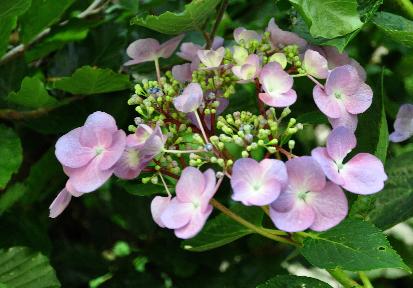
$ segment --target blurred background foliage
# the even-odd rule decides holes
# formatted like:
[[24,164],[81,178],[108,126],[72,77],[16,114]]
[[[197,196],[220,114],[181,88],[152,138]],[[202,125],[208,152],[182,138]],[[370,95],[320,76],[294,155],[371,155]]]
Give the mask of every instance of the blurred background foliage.
[[[312,275],[328,281],[328,275],[310,266],[293,248],[273,244],[255,234],[209,252],[191,252],[184,250],[171,231],[159,229],[152,220],[149,209],[150,197],[143,197],[157,192],[156,187],[128,184],[113,179],[98,191],[74,200],[62,216],[54,220],[48,219],[48,206],[67,180],[54,155],[54,145],[58,137],[81,124],[90,113],[99,110],[112,114],[124,130],[133,120],[135,113],[126,103],[132,93],[133,83],[144,78],[154,78],[152,63],[136,66],[127,70],[122,65],[127,59],[125,52],[127,45],[136,39],[151,37],[163,41],[172,36],[161,33],[179,34],[173,21],[188,21],[187,15],[168,18],[144,18],[148,15],[159,15],[167,11],[183,12],[188,1],[129,0],[95,1],[71,0],[0,0],[0,164],[0,287],[141,287],[252,287],[278,274]],[[217,31],[231,45],[232,31],[239,26],[263,31],[272,16],[283,29],[295,31],[316,44],[329,44],[345,50],[365,67],[376,98],[375,114],[363,116],[358,134],[363,149],[385,158],[398,158],[388,165],[402,165],[408,172],[413,162],[402,159],[413,150],[413,144],[391,145],[387,151],[387,143],[379,143],[387,132],[386,119],[392,124],[400,104],[413,101],[413,12],[406,1],[387,1],[359,0],[357,8],[361,19],[354,22],[351,31],[336,31],[339,24],[332,22],[316,23],[320,16],[304,8],[310,1],[265,0],[259,1],[231,0]],[[401,180],[402,199],[384,198],[377,202],[355,200],[352,216],[370,220],[385,229],[412,216],[412,211],[383,221],[382,214],[391,214],[399,208],[402,200],[407,211],[413,203],[413,179],[405,174]],[[294,106],[293,115],[306,124],[306,129],[300,133],[297,154],[308,154],[317,142],[314,131],[316,126],[327,121],[317,113],[311,97],[312,84],[299,78],[295,83],[301,99]],[[211,31],[220,1],[197,0],[193,5],[208,5],[198,11],[196,6],[186,7],[195,10],[196,17],[189,22],[185,40],[203,44],[204,40],[200,30]],[[389,240],[413,270],[413,222],[409,220],[389,230]],[[375,287],[413,287],[412,275],[394,270],[372,271]],[[248,86],[239,89],[228,110],[256,109],[252,91]],[[6,267],[7,259],[12,259],[34,275],[24,274],[24,284],[18,283],[19,275],[10,276]],[[174,55],[171,59],[161,59],[161,67],[165,70],[182,61]],[[228,184],[219,197],[228,202],[229,188]],[[335,9],[323,6],[323,1],[313,1],[319,9]],[[386,206],[374,212],[368,205]]]

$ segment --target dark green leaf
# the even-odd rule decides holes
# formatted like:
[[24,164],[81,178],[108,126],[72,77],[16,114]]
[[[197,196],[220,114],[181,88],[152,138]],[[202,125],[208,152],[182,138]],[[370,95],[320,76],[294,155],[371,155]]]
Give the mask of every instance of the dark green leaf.
[[385,236],[380,230],[373,225],[367,222],[355,220],[345,220],[337,226],[325,232],[319,233],[308,233],[309,237],[304,239],[304,246],[300,251],[303,256],[314,266],[326,269],[333,269],[338,267],[350,271],[363,271],[384,268],[399,268],[410,272],[410,269],[405,265],[400,257],[390,245]]
[[17,17],[6,17],[4,18],[0,18],[1,23],[0,28],[0,58],[6,52],[9,42],[10,34],[15,27],[16,23]]
[[157,185],[150,183],[145,184],[139,183],[132,181],[118,181],[117,183],[122,187],[129,193],[133,195],[140,196],[149,196],[155,194],[159,194],[164,193],[165,189],[162,185]]
[[8,97],[8,101],[14,104],[27,108],[31,108],[33,109],[42,107],[55,106],[58,102],[56,99],[50,96],[44,86],[43,82],[39,79],[35,77],[31,78],[26,76],[22,81],[21,88],[18,92],[14,92],[10,93]]
[[35,252],[25,247],[12,247],[6,250],[0,250],[0,282],[5,284],[10,288],[55,288],[60,287],[60,284],[56,277],[54,269],[50,266],[48,258],[37,252]]
[[310,112],[302,114],[297,117],[297,121],[298,123],[307,124],[327,124],[329,123],[327,117],[322,113],[318,111],[312,111],[314,112]]
[[19,168],[22,162],[23,154],[21,143],[19,138],[17,134],[10,128],[0,124],[0,180],[0,189],[3,189],[7,184],[11,178],[12,174],[14,174]]
[[378,28],[384,32],[386,36],[397,42],[409,47],[413,47],[413,22],[401,16],[386,12],[381,12],[376,15],[373,22]]
[[29,9],[31,2],[31,0],[17,0],[9,1],[5,0],[7,1],[1,1],[0,4],[0,19],[3,19],[7,17],[11,17],[18,16],[22,14]]
[[285,287],[292,288],[302,288],[306,287],[311,288],[331,288],[331,286],[326,283],[314,278],[306,277],[302,276],[284,275],[277,275],[277,276],[257,286],[257,288],[287,288]]
[[12,206],[25,194],[27,189],[24,185],[20,183],[17,183],[7,189],[5,193],[1,194],[0,195],[0,215],[2,214],[8,209]]
[[138,17],[134,18],[130,23],[138,25],[166,34],[177,34],[193,30],[201,30],[202,26],[209,16],[215,12],[215,8],[222,0],[194,0],[185,6],[185,10],[180,13],[173,13],[169,11],[157,16],[151,15],[144,17],[146,18]]
[[[225,215],[222,214],[209,221],[198,235],[191,239],[182,242],[182,247],[186,250],[199,252],[209,250],[225,245],[249,234],[254,233],[252,230],[236,222]],[[248,207],[236,204],[232,210],[237,214],[248,221],[256,225],[261,226],[263,215],[263,211],[258,207]]]
[[109,69],[94,68],[89,66],[84,66],[75,71],[71,77],[64,77],[63,79],[59,80],[54,83],[54,88],[59,89],[74,94],[87,95],[104,93],[122,90],[130,88],[129,76],[116,73]]

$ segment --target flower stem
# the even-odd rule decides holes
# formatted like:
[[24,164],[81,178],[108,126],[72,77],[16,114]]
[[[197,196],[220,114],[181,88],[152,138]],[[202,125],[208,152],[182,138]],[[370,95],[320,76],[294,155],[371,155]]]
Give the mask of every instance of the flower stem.
[[362,282],[365,288],[374,288],[367,275],[363,272],[359,272],[359,275],[360,279]]
[[179,154],[196,153],[206,152],[206,151],[202,149],[192,150],[169,150],[165,149],[162,151],[166,153]]
[[279,236],[274,234],[270,232],[266,229],[261,227],[259,227],[246,220],[223,205],[218,201],[215,199],[211,199],[210,203],[217,209],[230,218],[244,226],[261,235],[272,240],[279,242],[296,246],[299,246],[299,244],[290,239]]
[[409,17],[411,19],[413,19],[413,3],[409,0],[396,0],[397,3],[401,8]]
[[159,85],[161,85],[161,76],[160,71],[159,60],[160,59],[156,58],[154,60],[156,70],[157,80]]
[[311,80],[317,85],[320,86],[324,91],[324,87],[320,82],[310,75],[307,74],[307,77]]
[[201,131],[205,141],[205,143],[209,143],[208,138],[206,134],[201,120],[199,114],[197,110],[194,111],[194,112]]
[[172,196],[166,183],[162,175],[163,174],[159,172],[159,175],[163,184],[168,195],[170,197]]
[[206,49],[210,49],[212,45],[215,35],[216,32],[222,19],[229,2],[228,0],[223,0],[220,6],[219,10],[217,14],[217,18],[216,19],[213,27],[210,34],[209,35],[209,42],[207,45]]
[[326,269],[329,274],[334,278],[341,284],[342,284],[344,288],[363,288],[363,286],[362,286],[348,276],[344,271],[339,268],[335,268],[337,269]]

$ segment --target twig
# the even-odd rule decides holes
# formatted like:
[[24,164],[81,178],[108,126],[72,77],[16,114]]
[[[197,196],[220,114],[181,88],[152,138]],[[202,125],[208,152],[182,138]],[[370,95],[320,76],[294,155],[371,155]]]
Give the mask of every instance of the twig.
[[216,32],[222,19],[229,2],[228,0],[223,0],[220,7],[213,27],[208,37],[209,37],[209,43],[207,43],[206,49],[210,49],[212,45]]

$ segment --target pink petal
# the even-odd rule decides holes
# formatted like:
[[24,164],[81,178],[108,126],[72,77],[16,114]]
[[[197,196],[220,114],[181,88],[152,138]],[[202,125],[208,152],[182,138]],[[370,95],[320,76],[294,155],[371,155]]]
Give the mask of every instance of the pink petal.
[[152,133],[147,139],[142,147],[140,151],[143,158],[146,158],[146,161],[149,161],[163,150],[167,137],[164,136],[158,124],[157,124]]
[[84,193],[77,191],[73,186],[71,182],[71,181],[70,177],[66,183],[65,189],[73,196],[75,197],[79,197],[83,195]]
[[180,228],[176,229],[175,230],[175,235],[179,238],[184,239],[188,239],[193,237],[199,233],[202,229],[205,224],[205,223],[212,211],[212,207],[213,206],[209,205],[206,210],[205,212],[198,211],[194,213],[188,224]]
[[409,138],[413,135],[413,105],[411,104],[403,104],[405,105],[401,105],[397,114],[395,124],[394,122],[394,127],[395,131],[390,136],[390,140],[394,142],[400,142],[405,140]]
[[332,130],[327,139],[327,150],[329,155],[333,160],[338,161],[342,161],[350,151],[356,147],[357,141],[355,136],[353,132],[346,128],[341,126],[336,128]]
[[159,48],[158,55],[159,57],[168,58],[171,56],[178,46],[179,44],[185,36],[186,35],[183,34],[176,36],[161,44]]
[[313,209],[303,201],[297,200],[294,205],[292,209],[287,212],[279,212],[275,210],[270,205],[270,216],[273,222],[278,229],[288,232],[294,232],[303,231],[310,227],[314,223],[315,217],[315,213]]
[[295,103],[297,98],[297,94],[296,94],[295,90],[292,89],[284,93],[277,95],[271,95],[267,93],[259,93],[259,99],[267,105],[275,107],[287,107]]
[[357,116],[349,113],[347,111],[343,111],[342,115],[338,118],[328,118],[328,120],[334,129],[335,128],[342,126],[348,128],[350,131],[355,132],[357,128],[358,120]]
[[192,61],[198,58],[197,54],[198,50],[200,50],[203,48],[199,45],[195,44],[191,42],[186,42],[181,44],[180,52],[175,53],[180,57],[185,60]]
[[341,117],[343,108],[342,107],[343,104],[340,102],[333,96],[327,95],[323,89],[320,86],[316,85],[313,90],[313,96],[315,103],[320,110],[322,112],[329,117],[333,118],[337,118]]
[[160,45],[158,41],[154,39],[150,38],[146,38],[144,39],[140,39],[133,42],[128,46],[126,53],[132,60],[125,63],[124,65],[129,65],[136,64],[144,62],[152,61],[159,56],[157,56],[158,50],[160,49]]
[[389,136],[389,140],[396,143],[399,142],[405,141],[406,140],[412,136],[412,134],[404,132],[394,131]]
[[340,187],[335,184],[331,182],[327,182],[325,188],[321,191],[309,193],[310,194],[308,198],[307,202],[314,210],[315,214],[315,218],[314,222],[309,228],[316,231],[324,231],[333,227],[340,223],[346,216],[348,212],[348,204],[347,199],[344,193]]
[[194,205],[191,203],[185,203],[181,202],[175,197],[174,197],[160,216],[160,222],[166,227],[170,229],[175,229],[180,228],[188,224],[191,220],[195,211]]
[[304,55],[303,66],[307,73],[315,77],[320,79],[324,79],[327,78],[328,74],[328,64],[326,59],[319,53],[313,50],[308,49],[305,53]]
[[367,84],[363,83],[362,83],[358,90],[352,95],[344,98],[344,104],[346,108],[347,111],[353,114],[359,114],[365,112],[371,105],[373,96],[373,92],[371,88]]
[[372,194],[378,192],[382,190],[384,186],[384,182],[387,178],[382,162],[376,157],[370,154],[366,153],[359,153],[346,163],[341,171],[341,173],[345,182],[342,187],[350,192],[363,195]]
[[205,189],[206,185],[204,175],[197,169],[193,167],[186,167],[182,172],[176,186],[176,195],[180,202],[185,202],[192,203],[200,200]]
[[50,211],[49,216],[51,218],[55,218],[61,214],[66,208],[69,204],[71,200],[71,194],[65,189],[63,189],[57,196],[52,203],[49,208]]
[[124,131],[120,130],[117,131],[119,132],[114,133],[113,136],[113,140],[112,145],[105,150],[102,154],[96,157],[102,157],[99,166],[100,169],[104,170],[112,168],[115,164],[121,157],[124,151],[126,144],[126,136]]
[[276,24],[273,17],[271,19],[266,30],[270,32],[270,38],[273,48],[277,48],[284,47],[288,45],[294,45],[294,44],[301,48],[305,47],[307,45],[307,41],[306,41],[294,33],[288,31],[284,31],[279,28]]
[[203,176],[205,180],[205,187],[201,197],[201,211],[206,211],[207,207],[209,204],[209,202],[213,197],[216,192],[215,187],[216,189],[216,178],[214,170],[210,169],[207,169],[203,174]]
[[190,82],[192,79],[192,72],[191,65],[190,63],[186,63],[181,65],[176,65],[172,67],[172,74],[175,79],[183,83],[188,82]]
[[97,147],[101,148],[105,148],[109,147],[112,143],[113,132],[109,130],[104,128],[94,127],[90,127],[84,126],[80,133],[80,136],[79,141],[81,145],[95,149]]
[[293,190],[292,187],[286,186],[288,187],[284,190],[282,192],[276,200],[272,203],[270,205],[272,209],[278,212],[283,212],[281,213],[287,212],[293,209],[294,206],[296,201],[298,200],[296,191]]
[[113,133],[117,131],[118,130],[115,119],[109,114],[104,112],[98,111],[97,111],[88,116],[88,117],[85,122],[84,126],[87,127],[99,128],[108,130]]
[[218,48],[223,46],[224,42],[224,38],[223,38],[219,36],[215,36],[211,47],[214,50],[218,49]]
[[192,112],[196,110],[202,104],[203,98],[203,92],[201,86],[197,83],[190,83],[184,90],[182,94],[176,98],[175,98],[173,102],[176,109],[179,111],[186,113]]
[[119,177],[119,178],[128,180],[136,178],[141,172],[143,167],[142,166],[140,151],[135,148],[126,148],[121,157],[115,165],[114,168],[114,172],[115,176]]
[[277,95],[288,92],[292,88],[293,82],[293,78],[286,72],[282,69],[281,65],[277,62],[270,62],[263,67],[259,76],[259,79],[265,92],[271,95]]
[[256,31],[252,30],[248,30],[242,27],[238,27],[240,28],[235,29],[233,35],[234,33],[234,39],[237,43],[241,43],[239,42],[243,41],[246,43],[248,43],[253,40],[257,40],[260,41],[261,37]]
[[296,157],[287,161],[286,166],[289,179],[288,185],[295,191],[319,191],[323,189],[326,182],[323,170],[320,166],[312,157],[308,156],[304,156],[300,157]]
[[127,135],[126,144],[129,147],[140,148],[142,147],[153,132],[152,128],[145,124],[140,124],[137,128],[134,134]]
[[275,179],[280,183],[282,187],[286,186],[288,182],[288,177],[287,170],[285,165],[282,161],[274,159],[264,159],[258,164],[261,168],[263,173],[262,177],[266,179],[271,178]]
[[328,179],[337,184],[340,185],[344,184],[344,180],[342,177],[339,173],[338,167],[334,161],[329,155],[326,148],[319,147],[312,150],[311,155],[319,164],[323,170]]
[[[350,65],[346,65],[335,68],[331,71],[327,79],[325,87],[325,93],[333,97],[336,92],[342,93],[345,99],[345,96],[350,96],[356,93],[362,83],[362,82],[358,74],[356,69]],[[338,118],[331,116],[329,117]]]
[[161,227],[164,228],[165,226],[161,220],[161,216],[168,206],[172,198],[168,197],[157,196],[152,200],[150,208],[153,220],[157,224]]
[[90,162],[95,155],[95,153],[92,148],[82,146],[79,141],[81,130],[84,128],[80,127],[75,129],[71,131],[59,138],[57,142],[55,147],[56,149],[55,153],[57,158],[62,165],[73,168],[81,167],[85,165]]

